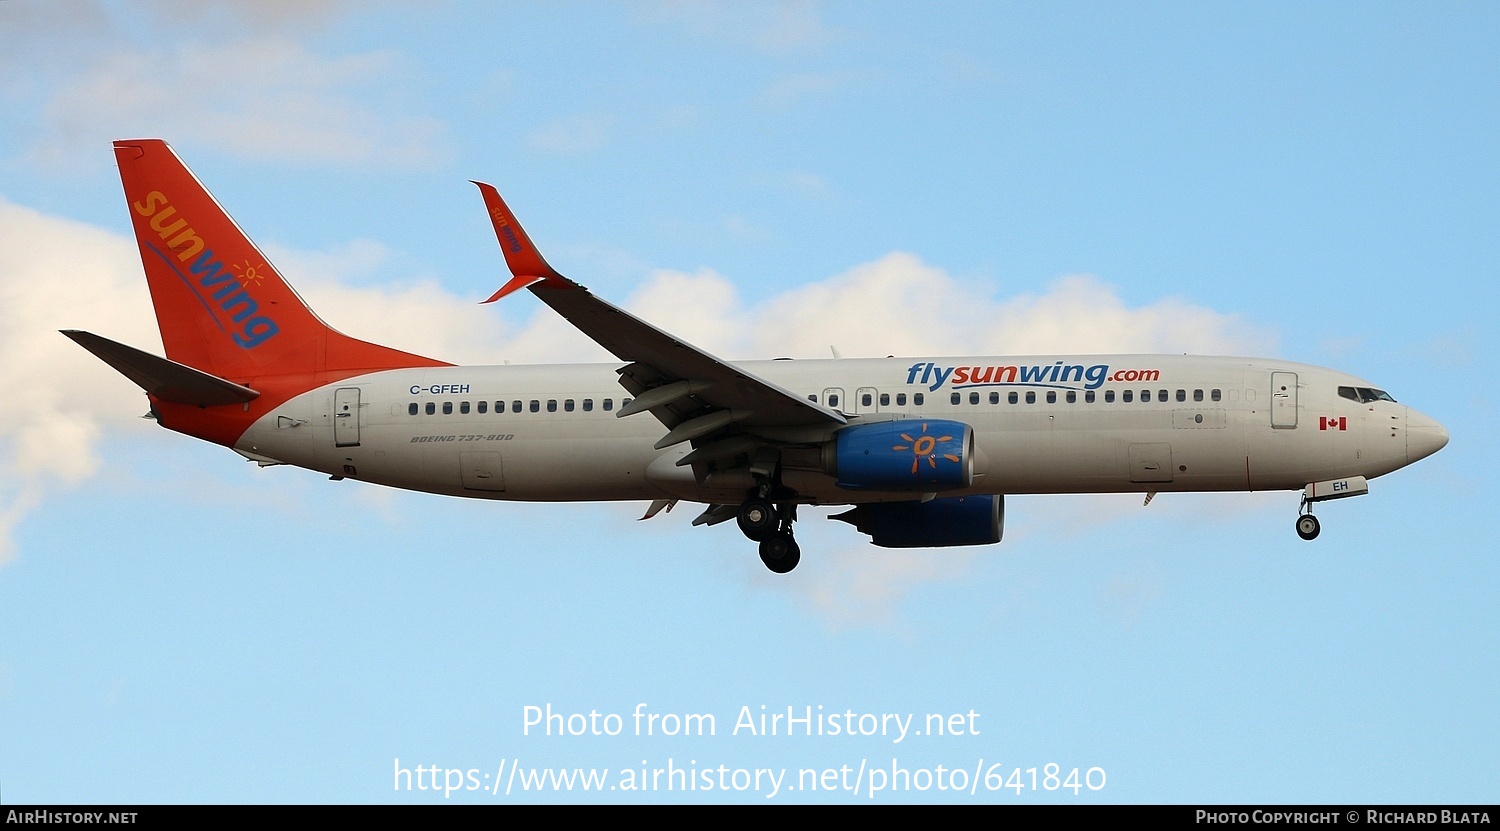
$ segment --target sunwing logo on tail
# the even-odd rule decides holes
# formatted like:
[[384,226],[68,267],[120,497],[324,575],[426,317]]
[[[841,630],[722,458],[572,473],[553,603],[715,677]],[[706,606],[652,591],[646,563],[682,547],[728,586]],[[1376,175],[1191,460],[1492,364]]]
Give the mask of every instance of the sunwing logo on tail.
[[[149,226],[163,242],[165,250],[142,236],[141,242],[153,251],[183,282],[199,300],[218,326],[230,336],[238,346],[247,349],[256,347],[277,334],[280,328],[269,316],[260,313],[260,307],[249,291],[261,285],[266,267],[254,265],[248,260],[238,266],[226,267],[216,257],[214,252],[179,213],[162,192],[153,190],[143,200],[133,203],[132,207],[139,215],[149,218]],[[179,264],[187,264],[189,273],[184,273]]]

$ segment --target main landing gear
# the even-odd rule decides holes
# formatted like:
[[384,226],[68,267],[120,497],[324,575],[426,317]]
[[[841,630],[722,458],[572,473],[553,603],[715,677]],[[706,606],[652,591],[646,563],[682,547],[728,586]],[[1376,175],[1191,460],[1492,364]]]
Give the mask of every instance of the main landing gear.
[[800,561],[800,548],[793,538],[792,524],[795,519],[795,504],[784,504],[778,509],[763,495],[757,495],[749,498],[740,505],[736,518],[739,528],[746,537],[759,543],[760,557],[767,568],[776,574],[785,574],[794,569]]

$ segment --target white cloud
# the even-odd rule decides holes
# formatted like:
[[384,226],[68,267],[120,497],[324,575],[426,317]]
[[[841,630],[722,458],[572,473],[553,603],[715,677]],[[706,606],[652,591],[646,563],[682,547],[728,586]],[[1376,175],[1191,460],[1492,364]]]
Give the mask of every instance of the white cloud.
[[774,3],[746,3],[733,0],[662,0],[649,13],[650,17],[683,27],[695,38],[706,38],[746,45],[761,51],[777,54],[810,51],[831,43],[843,34],[840,30],[823,22],[816,3],[806,0],[784,0]]
[[772,174],[760,177],[765,186],[786,196],[802,201],[826,204],[832,204],[841,200],[841,196],[837,188],[823,175],[807,171],[792,171],[779,174]]
[[551,122],[531,132],[526,139],[527,146],[536,151],[567,155],[583,154],[604,147],[608,142],[611,119],[596,114],[582,114]]
[[792,593],[835,628],[866,625],[888,625],[895,621],[899,602],[913,590],[928,583],[961,580],[969,571],[976,554],[975,549],[905,550],[883,549],[866,545],[855,548],[811,548],[803,538],[804,560],[796,573],[797,579],[776,578],[777,587]]
[[0,199],[0,388],[8,392],[0,398],[0,564],[9,559],[9,530],[55,486],[79,482],[93,473],[98,465],[96,446],[102,418],[144,412],[147,402],[138,389],[58,333],[58,329],[85,328],[159,352],[160,346],[132,242],[84,224],[47,216]]
[[856,76],[848,72],[827,72],[823,73],[801,73],[781,75],[772,80],[759,94],[760,101],[764,104],[775,107],[787,107],[809,99],[823,98],[852,82]]
[[1096,278],[1084,275],[1061,278],[1046,293],[999,300],[986,296],[909,253],[895,252],[823,281],[796,288],[746,311],[731,282],[708,269],[691,275],[659,270],[626,305],[634,312],[712,352],[729,357],[825,357],[831,344],[845,356],[1079,353],[1151,353],[1246,354],[1272,351],[1275,340],[1271,333],[1238,318],[1170,297],[1136,309],[1127,306],[1111,287]]
[[348,5],[344,0],[148,0],[147,5],[158,23],[191,26],[237,24],[256,31],[304,30],[327,22],[340,15]]
[[186,40],[169,48],[103,50],[90,56],[85,68],[65,82],[42,108],[39,136],[30,154],[38,162],[62,166],[122,135],[171,136],[176,142],[206,142],[241,157],[352,164],[377,162],[416,166],[429,164],[442,155],[444,127],[434,119],[386,114],[355,101],[354,93],[396,75],[396,59],[392,53],[369,53],[331,58],[312,53],[292,39],[265,34],[211,45]]

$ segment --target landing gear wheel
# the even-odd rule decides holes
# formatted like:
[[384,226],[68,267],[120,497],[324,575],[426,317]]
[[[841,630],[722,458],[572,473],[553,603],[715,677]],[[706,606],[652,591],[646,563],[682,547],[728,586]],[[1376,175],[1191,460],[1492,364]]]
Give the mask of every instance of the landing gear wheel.
[[780,532],[760,542],[759,551],[761,559],[767,568],[774,573],[784,574],[793,570],[800,561],[800,548],[789,533]]
[[738,527],[747,538],[759,542],[767,540],[777,532],[778,518],[773,506],[769,501],[758,498],[750,498],[740,505],[737,516]]
[[1296,530],[1298,535],[1304,540],[1313,540],[1320,534],[1320,524],[1316,517],[1311,514],[1304,514],[1299,517],[1296,522]]

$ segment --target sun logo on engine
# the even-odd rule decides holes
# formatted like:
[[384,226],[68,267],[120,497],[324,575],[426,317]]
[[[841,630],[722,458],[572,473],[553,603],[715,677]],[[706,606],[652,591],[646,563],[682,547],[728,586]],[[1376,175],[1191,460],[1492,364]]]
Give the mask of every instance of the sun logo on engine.
[[[937,467],[936,459],[939,454],[934,452],[938,444],[954,440],[952,436],[933,437],[927,434],[928,424],[922,423],[922,434],[915,439],[911,436],[904,433],[900,434],[902,439],[911,444],[905,445],[898,445],[891,447],[895,451],[912,451],[914,455],[911,471],[913,475],[917,474],[921,461],[925,458],[932,469]],[[942,457],[956,463],[960,461],[959,457],[945,452]]]

